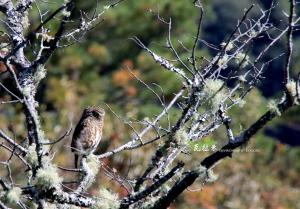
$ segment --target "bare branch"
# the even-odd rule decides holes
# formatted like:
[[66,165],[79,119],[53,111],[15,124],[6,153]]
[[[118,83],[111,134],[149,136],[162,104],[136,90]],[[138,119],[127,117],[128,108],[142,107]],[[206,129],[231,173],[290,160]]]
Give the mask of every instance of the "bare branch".
[[[226,157],[231,157],[233,150],[239,147],[245,143],[263,127],[270,121],[277,116],[278,116],[276,112],[268,111],[239,136],[237,138],[234,142],[230,142],[226,145],[220,150],[207,157],[201,162],[201,166],[203,166],[208,169],[213,167],[216,163]],[[181,180],[177,181],[173,187],[170,190],[167,195],[158,200],[152,208],[152,209],[161,208],[166,208],[173,202],[176,197],[180,194],[189,186],[194,183],[194,182],[199,176],[201,174],[199,170],[195,170],[188,172],[183,176]],[[277,106],[281,113],[285,112],[288,109],[293,105],[292,101],[286,99]]]
[[284,70],[284,84],[286,84],[288,83],[290,79],[290,74],[289,76],[291,61],[293,49],[293,31],[294,25],[295,7],[295,0],[290,0],[290,9],[289,20],[289,24],[287,32],[287,47],[286,62]]
[[5,140],[14,147],[18,148],[24,155],[25,153],[26,155],[27,151],[25,148],[18,144],[12,139],[8,136],[1,130],[0,131],[0,137],[4,139]]
[[166,69],[179,75],[183,78],[184,78],[186,82],[190,85],[192,84],[192,81],[188,78],[183,70],[175,67],[168,61],[165,59],[159,56],[153,52],[142,43],[137,37],[133,37],[132,40],[142,48],[148,52],[153,58],[153,59],[163,67]]
[[124,209],[129,208],[129,206],[142,199],[146,197],[156,190],[160,188],[163,184],[175,175],[184,165],[182,162],[180,162],[167,174],[156,181],[150,186],[142,191],[135,194],[129,196],[123,199],[121,203],[120,209]]

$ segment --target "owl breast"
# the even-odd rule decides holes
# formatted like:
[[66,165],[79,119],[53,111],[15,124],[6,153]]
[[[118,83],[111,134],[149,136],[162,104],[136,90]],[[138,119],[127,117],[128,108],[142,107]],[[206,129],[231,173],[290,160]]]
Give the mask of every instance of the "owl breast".
[[77,144],[77,149],[83,154],[89,154],[93,152],[97,147],[102,137],[102,125],[95,121],[89,121],[88,123],[81,131],[76,144]]

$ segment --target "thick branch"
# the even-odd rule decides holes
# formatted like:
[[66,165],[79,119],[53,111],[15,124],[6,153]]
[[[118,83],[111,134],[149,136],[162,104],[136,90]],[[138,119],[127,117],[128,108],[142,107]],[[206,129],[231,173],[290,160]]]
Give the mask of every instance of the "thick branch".
[[[276,117],[277,113],[272,111],[268,111],[237,138],[234,143],[229,143],[220,150],[207,157],[201,162],[201,166],[203,166],[208,169],[214,166],[217,162],[226,157],[231,157],[233,150],[239,147],[244,144],[264,126],[270,121]],[[168,193],[167,195],[158,200],[152,208],[153,209],[158,209],[166,208],[188,187],[193,184],[196,179],[198,178],[201,173],[197,170],[193,170],[185,174],[184,177],[175,184]],[[278,108],[281,113],[285,112],[289,108],[293,105],[292,101],[289,99],[285,99],[282,103],[278,104]]]
[[96,201],[91,198],[83,196],[73,193],[69,193],[57,190],[53,191],[54,190],[46,191],[42,191],[38,190],[34,187],[26,187],[28,188],[23,188],[23,192],[21,193],[29,195],[34,198],[39,199],[47,199],[51,202],[56,202],[61,204],[65,204],[74,205],[82,207],[88,207],[92,206],[95,202]]
[[62,193],[54,194],[53,195],[53,199],[57,202],[61,204],[67,204],[74,205],[82,207],[88,207],[92,206],[95,202],[94,200],[88,197],[78,196],[80,195],[74,194],[70,194],[63,192]]
[[12,1],[1,1],[0,4],[0,11],[4,13],[6,13],[8,9],[12,7]]
[[35,0],[24,0],[20,1],[19,5],[17,5],[17,9],[15,9],[19,12],[24,12],[29,8],[30,8],[32,4]]
[[131,195],[123,199],[121,203],[120,209],[125,209],[129,207],[129,205],[130,205],[146,197],[163,185],[163,184],[175,175],[184,165],[182,162],[179,162],[170,172],[158,180],[150,186],[142,191],[136,194]]

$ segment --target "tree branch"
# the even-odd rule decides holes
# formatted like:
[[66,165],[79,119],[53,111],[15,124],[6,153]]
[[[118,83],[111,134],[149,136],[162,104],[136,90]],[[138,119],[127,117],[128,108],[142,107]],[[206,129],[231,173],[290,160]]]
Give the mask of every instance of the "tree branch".
[[123,199],[121,203],[120,209],[124,209],[129,208],[130,205],[146,197],[163,185],[163,184],[175,175],[184,165],[182,162],[179,162],[170,172],[156,181],[150,186],[142,191],[137,193],[138,194],[133,194]]
[[289,81],[290,77],[289,72],[290,74],[290,67],[292,55],[293,49],[293,34],[294,22],[295,6],[296,5],[295,0],[290,0],[290,9],[289,20],[289,24],[287,32],[287,47],[286,62],[284,70],[284,84],[287,84]]
[[[208,169],[212,167],[219,161],[227,157],[231,157],[233,150],[239,147],[244,144],[264,126],[270,121],[277,116],[277,113],[272,111],[268,111],[239,136],[237,138],[233,143],[230,142],[223,147],[218,151],[207,157],[202,161],[200,165],[205,167]],[[167,195],[159,199],[151,209],[161,209],[166,208],[188,187],[194,183],[194,182],[199,176],[201,174],[199,170],[192,170],[194,171],[187,172],[181,180],[177,181],[173,187],[170,190]],[[280,112],[283,113],[293,105],[293,101],[286,99],[277,106]]]
[[12,139],[8,136],[1,130],[0,131],[0,137],[4,139],[5,140],[14,147],[18,148],[18,150],[19,150],[23,153],[21,154],[26,154],[27,152],[27,150],[25,148],[18,144]]

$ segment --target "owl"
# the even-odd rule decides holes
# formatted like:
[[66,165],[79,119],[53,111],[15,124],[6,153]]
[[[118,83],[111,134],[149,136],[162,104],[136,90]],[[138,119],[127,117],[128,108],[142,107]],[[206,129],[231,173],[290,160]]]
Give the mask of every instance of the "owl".
[[105,112],[102,108],[96,107],[89,107],[85,109],[84,109],[83,113],[74,131],[71,144],[71,149],[73,153],[74,151],[75,157],[75,169],[76,167],[77,169],[79,156],[84,157],[94,152],[98,145],[102,137],[102,132],[104,121]]

